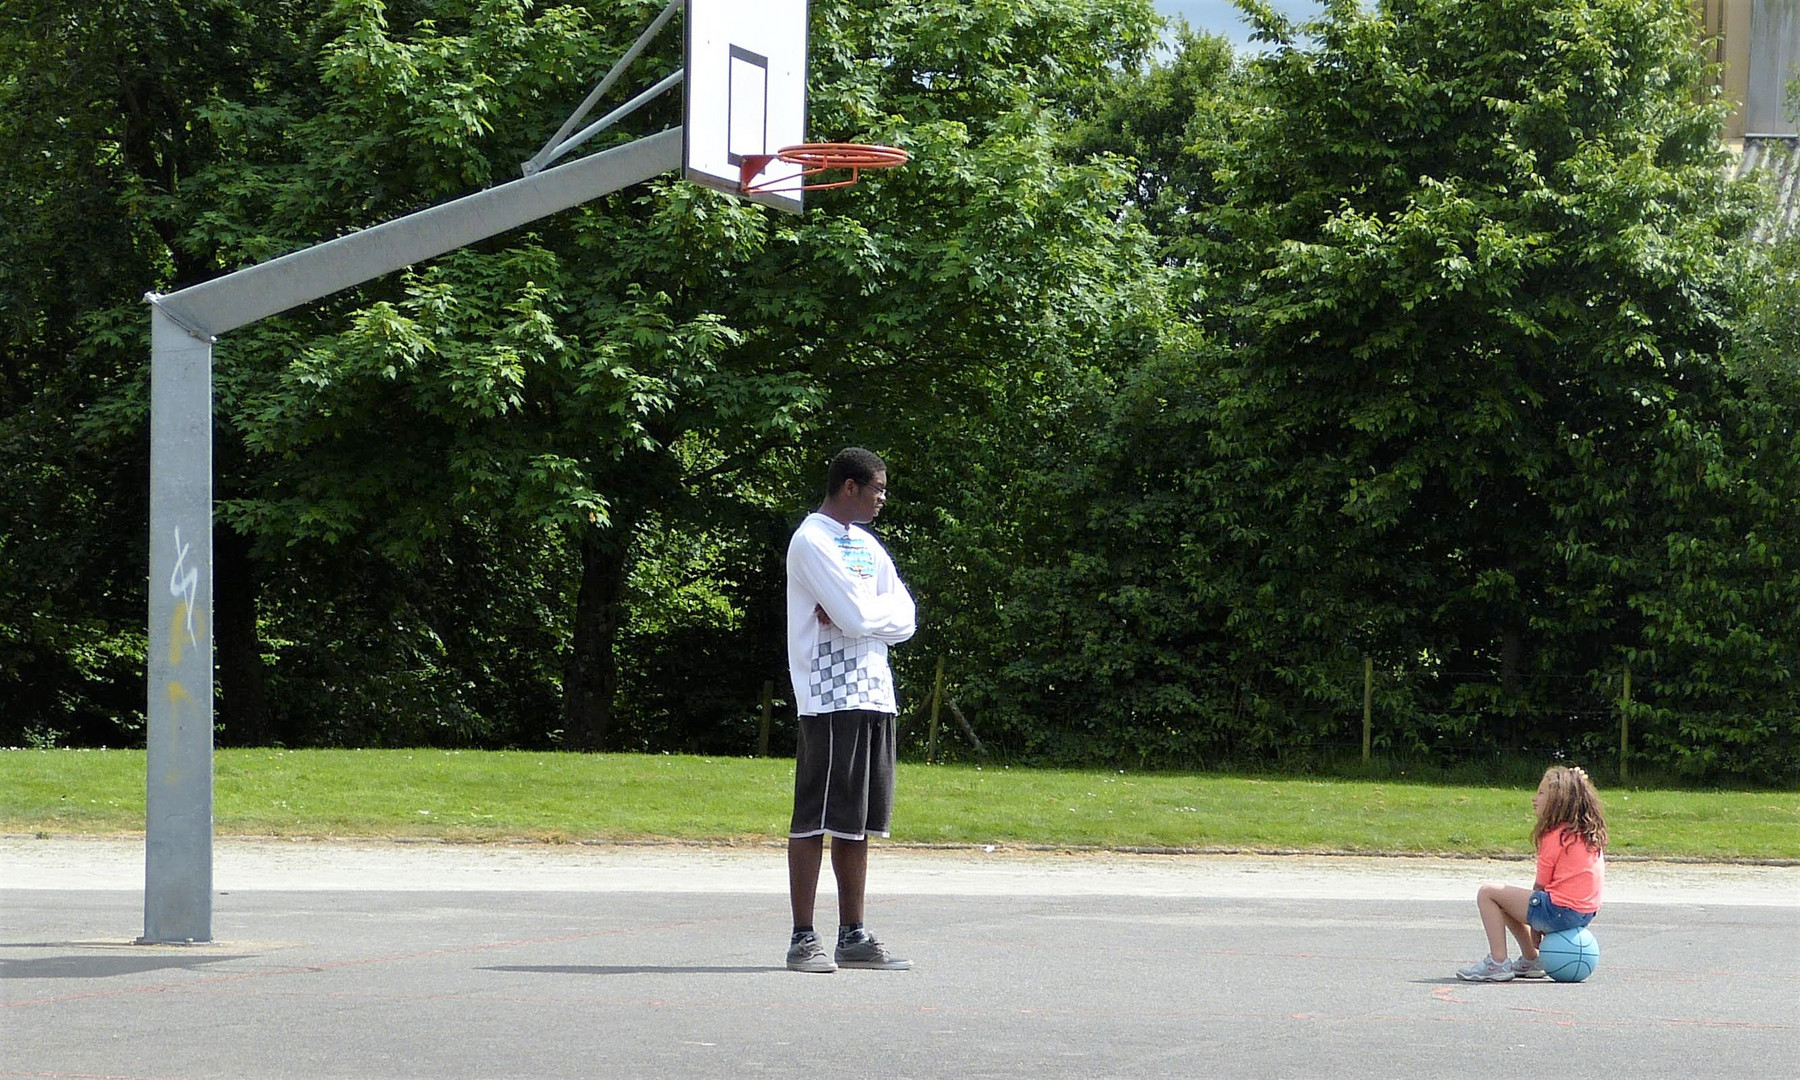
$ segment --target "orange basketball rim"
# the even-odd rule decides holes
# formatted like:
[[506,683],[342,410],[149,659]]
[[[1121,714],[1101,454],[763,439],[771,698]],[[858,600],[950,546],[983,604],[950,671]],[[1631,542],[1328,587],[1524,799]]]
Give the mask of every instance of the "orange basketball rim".
[[[740,190],[746,193],[788,190],[815,191],[846,187],[857,183],[863,170],[896,168],[910,161],[910,153],[897,147],[857,143],[831,142],[827,143],[805,143],[782,148],[773,155],[751,155],[743,158]],[[754,179],[762,173],[770,161],[777,159],[802,167],[798,176],[756,183]],[[849,177],[822,183],[808,184],[805,179],[827,172],[848,170]]]

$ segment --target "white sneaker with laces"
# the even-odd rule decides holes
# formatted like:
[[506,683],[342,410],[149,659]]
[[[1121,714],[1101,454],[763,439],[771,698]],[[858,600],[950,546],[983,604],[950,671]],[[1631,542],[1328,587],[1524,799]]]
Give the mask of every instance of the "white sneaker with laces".
[[1539,959],[1527,959],[1521,956],[1510,961],[1510,966],[1516,978],[1527,979],[1538,979],[1547,978],[1548,974]]
[[1485,956],[1482,960],[1456,971],[1456,976],[1459,980],[1473,982],[1498,982],[1511,981],[1516,977],[1510,961],[1496,961],[1490,956]]

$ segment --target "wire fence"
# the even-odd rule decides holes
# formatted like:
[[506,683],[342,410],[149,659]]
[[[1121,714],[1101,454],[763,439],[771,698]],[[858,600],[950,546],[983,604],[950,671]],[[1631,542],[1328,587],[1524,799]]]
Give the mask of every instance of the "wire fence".
[[[1165,747],[1140,754],[1137,765],[1168,768],[1269,767],[1301,771],[1326,766],[1375,772],[1504,770],[1551,762],[1576,763],[1622,784],[1640,779],[1739,779],[1778,784],[1800,782],[1800,710],[1734,710],[1667,706],[1645,692],[1646,680],[1628,666],[1596,673],[1497,673],[1491,669],[1432,667],[1401,669],[1362,659],[1325,690],[1314,688],[1311,704],[1291,711],[1280,726],[1229,723],[1213,716],[1194,716],[1190,732],[1175,732]],[[938,657],[927,683],[904,695],[899,719],[902,756],[918,761],[1006,759],[1072,764],[1129,760],[1128,737],[1075,730],[1050,748],[1020,738],[1027,725],[1043,726],[1043,717],[1008,717],[964,707],[943,657]],[[764,686],[756,753],[782,752],[793,743],[771,682]],[[1080,740],[1091,736],[1095,753],[1085,754]]]

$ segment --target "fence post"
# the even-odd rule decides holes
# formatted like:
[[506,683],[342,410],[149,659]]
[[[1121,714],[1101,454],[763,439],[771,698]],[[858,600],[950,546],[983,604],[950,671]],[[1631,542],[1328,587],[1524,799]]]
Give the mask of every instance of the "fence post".
[[762,705],[757,756],[762,757],[768,757],[772,715],[773,681],[769,680],[764,682],[762,689]]
[[941,655],[937,660],[934,684],[931,700],[928,736],[927,763],[935,762],[938,743],[940,707],[942,700],[942,694],[945,660]]
[[970,724],[952,699],[945,698],[944,706],[966,735],[975,751],[979,754],[985,756],[986,750]]
[[1372,657],[1365,655],[1364,670],[1363,719],[1362,742],[1362,760],[1365,766],[1369,764],[1371,759],[1372,723],[1372,696],[1373,662]]
[[1624,667],[1620,723],[1619,772],[1622,784],[1629,779],[1628,751],[1629,741],[1629,711],[1631,703],[1631,685],[1632,681],[1631,670],[1628,664]]

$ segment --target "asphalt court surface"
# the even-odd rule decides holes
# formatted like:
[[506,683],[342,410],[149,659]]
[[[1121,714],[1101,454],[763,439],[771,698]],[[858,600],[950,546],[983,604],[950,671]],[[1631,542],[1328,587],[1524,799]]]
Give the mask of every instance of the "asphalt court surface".
[[[246,1078],[677,1077],[1448,1077],[1547,1072],[1566,1077],[1800,1077],[1800,868],[1614,863],[1607,907],[1594,925],[1604,955],[1587,983],[1458,984],[1450,973],[1484,951],[1472,895],[1478,881],[1529,878],[1530,863],[1438,860],[1108,856],[875,850],[871,862],[870,926],[917,969],[799,976],[781,966],[788,920],[780,850],[220,843],[212,944],[183,947],[130,945],[142,926],[141,841],[0,841],[0,1077]],[[827,872],[820,928],[833,925]]]

